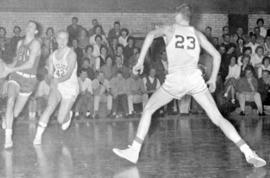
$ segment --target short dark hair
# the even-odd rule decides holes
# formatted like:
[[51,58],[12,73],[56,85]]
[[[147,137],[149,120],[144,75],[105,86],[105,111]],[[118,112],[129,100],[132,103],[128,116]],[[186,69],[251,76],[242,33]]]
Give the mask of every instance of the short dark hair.
[[39,38],[42,34],[42,29],[43,31],[42,25],[38,22],[33,20],[29,20],[30,23],[34,23],[36,25],[36,29],[38,32],[36,35],[35,33],[35,37]]
[[95,36],[95,40],[96,42],[97,38],[100,38],[102,41],[102,36],[101,35],[97,35]]
[[264,24],[264,19],[263,18],[259,18],[258,20],[257,18],[256,24],[258,25],[259,22],[263,22],[261,23]]
[[100,53],[102,48],[106,49],[107,53],[108,52],[108,48],[104,45],[101,45],[100,48]]
[[6,36],[7,33],[6,28],[1,26],[0,25],[0,30],[3,30]]
[[22,31],[20,26],[16,25],[15,25],[13,29],[13,31],[14,33],[16,28],[20,30],[20,33]]
[[210,29],[210,31],[212,31],[212,27],[208,26],[207,25],[206,29]]
[[93,46],[91,45],[87,45],[85,48],[85,52],[88,51],[88,50],[90,47],[93,51]]
[[176,7],[175,9],[176,13],[178,13],[182,14],[184,19],[190,21],[192,14],[192,9],[191,5],[185,3],[183,4],[182,4]]
[[54,34],[54,30],[53,27],[48,27],[46,30],[46,35],[47,35],[49,30],[53,30],[52,31]]
[[74,16],[73,15],[72,20],[76,20],[78,22],[79,21],[78,17]]
[[88,73],[87,69],[82,68],[82,70],[81,68],[79,73],[82,74],[80,73],[84,72]]
[[252,48],[250,47],[244,47],[243,49],[243,53],[244,53],[248,50],[252,51]]
[[265,56],[262,61],[262,63],[263,65],[265,61],[268,60],[269,60],[270,63],[270,57],[266,56]]
[[222,27],[222,31],[226,30],[225,29],[225,28],[229,28],[230,27],[226,25]]
[[268,73],[266,74],[270,75],[270,71],[268,70],[262,70],[262,73]]
[[127,39],[127,41],[132,40],[135,42],[135,38],[131,36],[130,35]]
[[256,54],[260,48],[261,49],[264,51],[264,47],[262,46],[257,46],[255,50]]
[[128,36],[129,34],[129,30],[126,28],[122,28],[121,30],[121,34],[124,30],[127,34]]
[[114,24],[115,26],[116,24],[120,25],[120,22],[119,21],[115,21]]

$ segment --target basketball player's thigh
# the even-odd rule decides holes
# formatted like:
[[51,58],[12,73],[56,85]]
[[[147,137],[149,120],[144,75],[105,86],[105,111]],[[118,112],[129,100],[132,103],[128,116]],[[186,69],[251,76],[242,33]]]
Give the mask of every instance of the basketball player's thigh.
[[14,108],[14,117],[18,117],[18,116],[22,110],[25,106],[25,105],[27,102],[31,94],[32,93],[19,93],[16,99],[16,102]]
[[7,94],[8,98],[15,97],[13,98],[17,97],[18,93],[19,95],[20,88],[19,84],[17,82],[13,81],[9,81],[7,85]]
[[210,90],[205,90],[201,92],[193,95],[193,97],[197,102],[206,112],[210,118],[211,119],[213,119],[217,117],[217,116],[221,116],[221,115],[212,96],[209,91]]
[[47,107],[51,107],[51,108],[55,109],[59,102],[60,102],[61,98],[62,98],[60,93],[57,89],[53,88],[51,88],[50,91],[48,100],[47,105]]
[[151,96],[146,105],[145,108],[147,110],[155,111],[156,110],[170,102],[174,97],[167,92],[161,87],[152,95]]

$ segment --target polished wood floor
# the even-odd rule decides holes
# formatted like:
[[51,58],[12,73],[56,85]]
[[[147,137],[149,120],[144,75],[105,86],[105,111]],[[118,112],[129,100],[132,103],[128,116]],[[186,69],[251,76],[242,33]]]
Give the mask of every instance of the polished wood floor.
[[[70,129],[64,133],[54,121],[50,124],[44,136],[44,141],[42,146],[33,146],[32,143],[35,131],[35,124],[31,122],[16,122],[14,137],[14,148],[9,150],[3,150],[4,132],[0,131],[0,144],[1,148],[0,165],[0,178],[243,178],[263,178],[270,177],[269,166],[258,169],[253,168],[245,162],[244,158],[236,146],[226,139],[219,129],[214,126],[204,115],[197,115],[193,116],[177,116],[170,118],[156,119],[152,122],[152,126],[148,137],[142,150],[138,164],[134,165],[115,156],[111,150],[114,146],[122,148],[127,146],[133,138],[138,124],[138,120],[117,120],[78,121],[74,120]],[[270,157],[270,118],[236,117],[230,120],[248,143],[268,162]]]

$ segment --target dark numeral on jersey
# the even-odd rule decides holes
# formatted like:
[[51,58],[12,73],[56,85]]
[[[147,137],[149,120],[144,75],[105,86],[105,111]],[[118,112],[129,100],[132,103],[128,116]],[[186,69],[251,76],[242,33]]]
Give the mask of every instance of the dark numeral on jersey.
[[196,45],[195,41],[196,41],[194,37],[192,36],[187,36],[185,37],[181,35],[177,35],[174,37],[178,39],[177,40],[175,44],[175,48],[177,48],[184,49],[185,47],[189,50],[195,49],[196,46],[195,43]]

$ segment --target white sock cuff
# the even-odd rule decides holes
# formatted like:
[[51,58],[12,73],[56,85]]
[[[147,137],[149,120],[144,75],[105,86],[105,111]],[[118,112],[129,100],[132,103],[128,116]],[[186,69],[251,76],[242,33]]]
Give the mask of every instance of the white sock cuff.
[[47,126],[47,124],[43,122],[39,122],[38,125],[39,126],[43,128],[46,128]]

